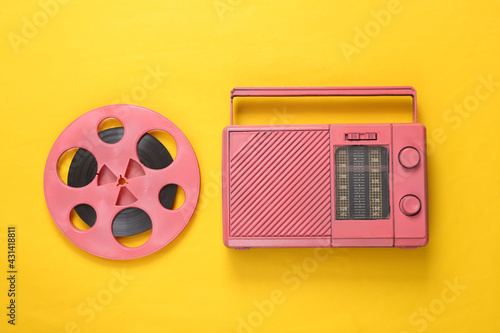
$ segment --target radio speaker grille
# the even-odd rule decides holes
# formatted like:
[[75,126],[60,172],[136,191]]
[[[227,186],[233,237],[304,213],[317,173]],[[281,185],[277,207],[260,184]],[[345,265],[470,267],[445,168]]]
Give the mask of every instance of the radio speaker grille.
[[278,130],[276,131],[242,132],[232,132],[231,142],[238,142],[240,147],[231,147],[230,170],[230,236],[235,237],[314,237],[331,235],[331,176],[329,131],[325,130]]

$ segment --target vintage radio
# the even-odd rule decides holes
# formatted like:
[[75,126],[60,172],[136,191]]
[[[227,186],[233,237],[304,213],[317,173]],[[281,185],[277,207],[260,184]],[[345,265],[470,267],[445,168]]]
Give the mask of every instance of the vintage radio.
[[[227,247],[240,249],[263,247],[394,247],[411,248],[425,246],[428,241],[427,174],[426,161],[426,129],[417,120],[416,90],[412,87],[323,87],[319,88],[235,88],[231,93],[231,125],[223,129],[222,171],[223,241]],[[233,99],[237,97],[263,97],[268,96],[411,96],[413,100],[414,123],[297,125],[257,126],[233,125]]]

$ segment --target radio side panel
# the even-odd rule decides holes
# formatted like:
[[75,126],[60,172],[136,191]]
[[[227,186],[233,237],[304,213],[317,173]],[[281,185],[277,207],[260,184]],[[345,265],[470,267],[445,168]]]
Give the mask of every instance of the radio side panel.
[[426,128],[421,124],[416,123],[414,124],[393,124],[393,139],[394,180],[395,228],[395,246],[404,247],[414,247],[425,246],[428,242],[428,213],[427,190],[427,162],[426,139]]

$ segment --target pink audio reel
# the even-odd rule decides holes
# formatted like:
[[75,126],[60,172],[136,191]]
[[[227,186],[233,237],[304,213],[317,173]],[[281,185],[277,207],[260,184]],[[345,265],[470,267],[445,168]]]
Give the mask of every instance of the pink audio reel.
[[[223,238],[225,246],[233,248],[272,247],[398,247],[409,248],[425,246],[428,240],[426,141],[425,127],[417,121],[416,91],[411,87],[326,87],[322,88],[235,88],[231,93],[231,124],[223,130],[222,170]],[[238,97],[263,97],[268,96],[411,96],[413,100],[414,123],[370,124],[346,124],[255,126],[233,125],[233,98]]]
[[[170,121],[154,111],[134,105],[110,105],[93,110],[76,119],[59,135],[49,154],[44,173],[44,189],[47,206],[56,225],[69,240],[82,249],[97,256],[110,259],[132,259],[145,256],[159,250],[176,238],[185,227],[193,214],[198,201],[200,186],[200,174],[196,155],[186,136]],[[137,235],[150,229],[152,234],[145,243],[137,247],[128,247],[118,242],[117,237]],[[175,160],[159,140],[150,134],[154,131],[164,131],[172,136],[177,147]],[[58,169],[58,164],[64,152],[77,149],[68,171],[67,182],[61,179]],[[70,222],[70,215],[74,210],[89,227],[81,231]],[[98,131],[99,124],[106,119],[117,119],[123,126]],[[185,194],[184,204],[176,209],[172,209],[175,196],[180,186]]]

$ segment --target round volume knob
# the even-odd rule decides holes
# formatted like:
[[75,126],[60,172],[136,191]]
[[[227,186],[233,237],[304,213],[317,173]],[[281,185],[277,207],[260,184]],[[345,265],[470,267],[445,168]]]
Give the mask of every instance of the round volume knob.
[[400,204],[400,209],[402,213],[408,216],[413,216],[419,213],[419,212],[421,208],[421,203],[419,199],[416,196],[412,195],[406,195],[401,199]]
[[420,162],[420,155],[417,149],[416,149],[412,147],[405,147],[400,151],[399,156],[399,161],[403,167],[408,168],[408,169],[415,168]]

